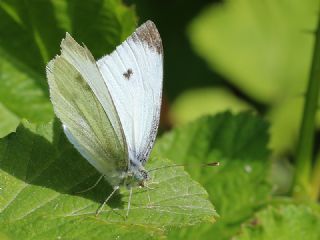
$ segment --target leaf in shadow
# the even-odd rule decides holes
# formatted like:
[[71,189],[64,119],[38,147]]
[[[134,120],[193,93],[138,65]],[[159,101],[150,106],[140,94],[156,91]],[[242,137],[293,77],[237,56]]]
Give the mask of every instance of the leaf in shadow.
[[116,46],[126,39],[135,29],[136,25],[136,18],[133,9],[122,5],[120,0],[103,0],[83,1],[80,5],[78,0],[70,0],[68,6],[68,13],[70,17],[72,26],[72,32],[77,41],[85,43],[96,58],[99,58],[109,53],[114,50]]

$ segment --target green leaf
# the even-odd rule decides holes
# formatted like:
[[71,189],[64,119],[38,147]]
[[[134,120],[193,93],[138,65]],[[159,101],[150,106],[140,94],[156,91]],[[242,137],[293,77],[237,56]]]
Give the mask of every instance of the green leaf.
[[4,136],[9,132],[13,132],[18,124],[19,124],[19,119],[9,111],[0,103],[0,138]]
[[[1,132],[0,136],[3,136],[15,129],[18,124],[20,119],[25,118],[29,119],[34,122],[49,122],[53,117],[53,112],[52,107],[47,95],[40,89],[38,84],[35,81],[35,79],[40,79],[36,76],[30,76],[27,71],[20,69],[1,55],[0,60],[0,102],[3,113],[4,111],[9,119],[3,119],[0,123]],[[10,126],[6,125],[5,121],[10,121]],[[1,51],[1,45],[0,47],[0,53]]]
[[[164,236],[168,227],[178,227],[196,224],[202,222],[213,222],[216,214],[213,207],[207,198],[207,192],[197,183],[193,181],[185,171],[180,167],[163,168],[151,172],[152,181],[149,188],[135,189],[132,198],[129,218],[125,220],[128,198],[128,189],[121,189],[121,194],[116,194],[99,215],[95,217],[95,211],[113,189],[105,181],[101,181],[96,188],[81,194],[76,193],[93,185],[99,177],[99,173],[84,160],[66,139],[59,123],[55,122],[51,124],[37,126],[24,122],[17,131],[0,140],[0,230],[11,239],[124,239],[137,239],[158,238]],[[147,170],[173,164],[168,160],[161,157],[153,157],[147,165]]]
[[276,239],[289,240],[293,239],[298,240],[315,240],[320,239],[320,217],[319,213],[314,212],[313,209],[308,206],[303,205],[299,206],[291,205],[286,206],[276,207],[270,207],[256,214],[254,218],[247,222],[242,228],[240,235],[233,239],[238,240],[244,240],[248,239],[253,240],[263,240]]
[[49,60],[59,53],[60,43],[67,30],[80,42],[84,42],[97,58],[110,52],[134,30],[136,23],[134,10],[123,5],[120,0],[116,0],[70,1],[51,0],[47,1],[32,0],[25,2],[17,0],[2,0],[0,4],[0,31],[5,32],[0,39],[0,99],[1,111],[11,118],[5,121],[0,121],[0,136],[4,136],[16,128],[19,119],[25,118],[36,123],[49,122],[54,117],[48,94],[47,81],[45,75],[45,66]]
[[80,5],[78,0],[70,0],[68,6],[68,10],[71,21],[72,34],[79,43],[82,42],[87,46],[95,57],[99,58],[111,52],[135,30],[136,24],[136,18],[133,9],[122,5],[120,0],[104,0],[82,1]]
[[[267,177],[270,165],[268,159],[269,152],[266,147],[268,140],[268,135],[267,133],[268,125],[258,117],[248,113],[243,113],[234,115],[229,112],[199,119],[193,123],[180,128],[172,132],[164,135],[156,146],[155,152],[160,156],[165,156],[178,162],[186,164],[188,172],[204,186],[209,193],[210,198],[214,203],[218,212],[221,217],[216,224],[212,225],[197,226],[190,230],[180,231],[180,229],[172,234],[172,239],[178,236],[189,239],[195,238],[203,238],[211,236],[217,236],[217,239],[229,239],[234,231],[240,228],[240,223],[251,216],[257,209],[265,204],[270,194],[271,190]],[[221,166],[215,167],[202,167],[200,163],[209,163],[215,161],[219,161]]]
[[189,36],[195,51],[207,61],[213,70],[218,72],[246,95],[260,103],[264,103],[270,107],[270,111],[266,115],[271,122],[272,130],[270,147],[278,153],[293,151],[299,126],[302,107],[302,99],[308,76],[314,39],[311,33],[316,28],[318,0],[297,1],[285,0],[281,1],[273,0],[265,1],[247,0],[227,0],[220,4],[216,4],[205,9],[189,26]]

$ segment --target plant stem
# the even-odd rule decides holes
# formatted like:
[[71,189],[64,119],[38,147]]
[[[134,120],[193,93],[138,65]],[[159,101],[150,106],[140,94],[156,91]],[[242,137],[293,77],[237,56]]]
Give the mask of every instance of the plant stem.
[[316,201],[319,199],[320,195],[320,152],[318,152],[315,164],[312,171],[311,178],[311,199],[315,201]]
[[312,63],[309,78],[307,91],[305,99],[303,116],[302,117],[302,122],[300,128],[300,136],[297,147],[296,160],[296,169],[293,188],[293,194],[296,198],[303,199],[311,199],[311,187],[310,183],[313,152],[314,142],[315,119],[318,103],[320,87],[320,22],[318,18],[318,24],[315,36],[315,43],[314,47]]

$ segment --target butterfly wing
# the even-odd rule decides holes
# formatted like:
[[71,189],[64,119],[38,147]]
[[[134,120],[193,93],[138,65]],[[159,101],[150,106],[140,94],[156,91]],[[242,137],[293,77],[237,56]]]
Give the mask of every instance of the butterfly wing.
[[121,124],[110,95],[104,81],[90,52],[85,48],[78,45],[68,34],[61,44],[61,55],[52,60],[47,67],[47,76],[49,84],[51,100],[56,114],[63,124],[65,133],[70,141],[87,160],[100,172],[106,176],[110,183],[115,185],[119,183],[119,172],[127,171],[128,165],[128,156],[126,144]]
[[128,147],[130,161],[138,161],[143,165],[147,160],[155,139],[158,127],[161,103],[163,70],[163,50],[160,36],[154,23],[149,20],[136,30],[127,40],[117,47],[115,51],[97,61],[97,64],[108,87],[119,115],[122,127],[123,127]]

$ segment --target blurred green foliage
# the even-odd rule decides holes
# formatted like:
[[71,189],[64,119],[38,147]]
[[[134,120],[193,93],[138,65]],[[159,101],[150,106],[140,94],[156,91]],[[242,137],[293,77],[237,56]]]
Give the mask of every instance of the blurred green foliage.
[[194,47],[198,54],[205,58],[212,68],[225,76],[227,80],[235,86],[243,93],[256,101],[267,105],[266,118],[272,122],[270,147],[275,151],[282,153],[293,149],[300,121],[303,98],[308,77],[311,55],[313,48],[313,38],[311,33],[315,30],[315,25],[317,20],[318,8],[318,0],[298,1],[285,0],[279,1],[275,0],[265,1],[244,0],[240,1],[228,0],[222,5],[209,7],[193,20],[188,29],[189,36]]
[[[0,228],[0,239],[16,239],[23,236],[33,239],[54,239],[69,231],[70,237],[91,235],[95,240],[104,237],[131,239],[135,237],[142,239],[158,238],[181,239],[319,239],[320,206],[309,202],[298,202],[291,197],[289,190],[292,186],[293,173],[298,171],[291,160],[295,151],[313,50],[315,28],[319,13],[318,0],[299,1],[295,0],[245,0],[203,1],[94,0],[90,1],[64,0],[0,0],[0,138],[0,197],[0,225],[5,226]],[[103,199],[106,190],[103,184],[83,198],[74,195],[59,182],[57,170],[62,169],[65,176],[73,180],[83,178],[86,171],[94,176],[95,172],[66,141],[61,145],[49,138],[56,134],[60,135],[59,127],[47,124],[54,116],[48,93],[45,71],[45,64],[59,52],[60,41],[68,30],[78,42],[83,42],[97,58],[109,53],[129,35],[133,32],[136,26],[148,19],[155,22],[162,37],[164,48],[164,104],[162,116],[162,129],[175,128],[157,141],[150,165],[170,164],[166,157],[176,163],[186,164],[186,171],[206,189],[220,216],[215,224],[200,222],[207,221],[213,214],[213,209],[205,198],[206,194],[201,187],[189,179],[182,170],[168,170],[172,176],[181,172],[186,182],[178,178],[170,186],[164,180],[158,190],[150,192],[150,196],[159,199],[174,190],[179,190],[178,195],[188,191],[188,186],[195,186],[201,197],[167,202],[170,206],[164,204],[157,210],[139,209],[132,216],[138,220],[123,221],[113,215],[103,216],[103,221],[98,223],[92,216],[69,219],[60,212],[73,211],[75,207],[90,204],[92,209],[96,207],[95,198]],[[54,166],[48,166],[49,175],[38,180],[29,178],[33,173],[42,172],[46,160],[52,160]],[[25,184],[29,187],[13,203],[15,208],[10,207],[3,213],[3,208]],[[319,188],[319,160],[314,160],[318,170],[313,172],[312,181],[313,187]],[[199,164],[220,160],[222,166],[215,168],[201,168]],[[111,207],[121,204],[128,194],[124,191],[112,202]],[[203,203],[210,211],[205,214],[205,208],[188,212],[188,203],[192,207]],[[19,161],[23,167],[24,161],[29,161],[25,177],[21,177]],[[56,209],[48,198],[57,195],[58,212],[51,216]],[[12,133],[24,118],[36,125],[24,123],[16,133]],[[77,168],[63,165],[64,154]],[[142,191],[134,203],[139,204],[147,195]],[[94,178],[90,176],[84,184],[94,183]],[[202,223],[191,227],[184,225]],[[315,144],[315,156],[319,147]]]
[[247,102],[236,96],[229,90],[227,88],[217,87],[209,87],[205,88],[200,88],[188,90],[184,91],[171,105],[171,109],[170,114],[171,119],[174,124],[178,125],[195,120],[200,116],[211,114],[217,112],[221,112],[227,110],[234,112],[234,113],[239,112],[246,110],[253,110],[253,107],[248,104]]
[[289,206],[274,207],[270,207],[256,214],[254,218],[246,223],[242,228],[242,233],[239,237],[235,237],[236,240],[260,240],[279,239],[280,235],[282,240],[301,239],[315,240],[319,239],[320,229],[319,214],[313,211],[311,207],[288,205]]

